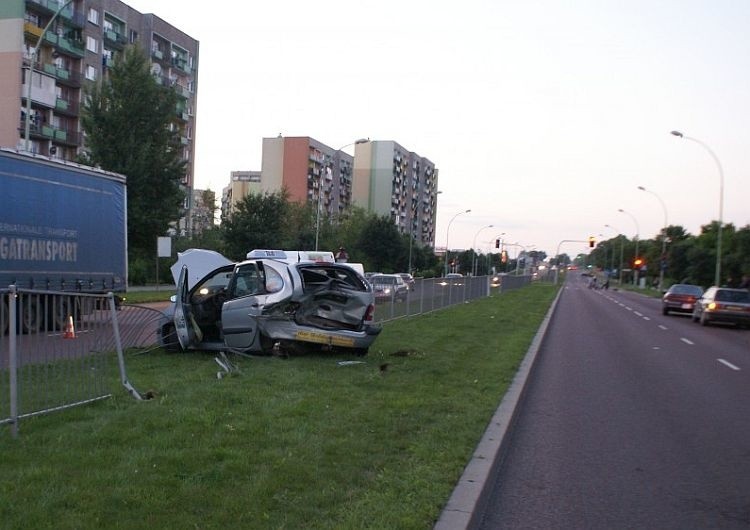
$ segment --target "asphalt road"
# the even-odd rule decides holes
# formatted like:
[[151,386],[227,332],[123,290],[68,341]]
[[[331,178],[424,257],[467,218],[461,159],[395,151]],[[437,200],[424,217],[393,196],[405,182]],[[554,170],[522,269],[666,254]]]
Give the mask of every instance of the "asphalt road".
[[620,528],[688,529],[750,528],[750,331],[725,327],[703,327],[682,316],[662,316],[659,300],[621,291],[590,290],[578,276],[568,279],[542,345],[502,461],[488,498],[488,509],[480,519],[482,529],[571,528],[615,529]]

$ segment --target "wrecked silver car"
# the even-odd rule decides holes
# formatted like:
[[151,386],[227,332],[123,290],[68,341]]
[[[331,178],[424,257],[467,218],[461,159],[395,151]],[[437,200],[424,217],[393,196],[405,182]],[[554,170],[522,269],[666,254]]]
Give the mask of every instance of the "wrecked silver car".
[[[371,287],[356,270],[346,265],[327,261],[313,261],[306,253],[274,250],[251,251],[246,261],[235,264],[213,251],[191,250],[180,254],[171,271],[176,278],[177,293],[159,330],[161,344],[169,349],[224,350],[255,354],[280,352],[291,353],[304,353],[312,351],[343,351],[359,355],[365,355],[381,330],[374,322],[374,295]],[[198,273],[205,268],[211,272]]]

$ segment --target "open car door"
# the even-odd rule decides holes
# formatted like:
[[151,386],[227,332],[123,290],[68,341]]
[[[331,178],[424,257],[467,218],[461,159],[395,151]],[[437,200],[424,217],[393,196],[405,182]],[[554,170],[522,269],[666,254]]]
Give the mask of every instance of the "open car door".
[[189,301],[189,291],[187,282],[188,276],[188,269],[184,265],[181,270],[177,285],[177,289],[174,314],[173,319],[178,340],[183,350],[187,350],[201,340],[200,331],[195,324],[192,315],[192,311]]

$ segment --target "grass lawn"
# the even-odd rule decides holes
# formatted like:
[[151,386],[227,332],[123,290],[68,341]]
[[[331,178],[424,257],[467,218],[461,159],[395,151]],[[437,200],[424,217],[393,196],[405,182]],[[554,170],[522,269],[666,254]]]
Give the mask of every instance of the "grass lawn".
[[[113,398],[91,405],[21,421],[19,439],[12,440],[9,427],[0,425],[0,525],[4,528],[326,528],[428,529],[433,526],[515,373],[558,289],[553,285],[535,285],[421,316],[388,323],[366,357],[349,359],[337,356],[233,358],[240,372],[218,380],[215,356],[205,353],[168,354],[162,351],[126,356],[129,379],[140,392],[153,391],[154,399],[140,402],[131,399],[113,376]],[[358,364],[339,365],[343,360],[364,361]]]

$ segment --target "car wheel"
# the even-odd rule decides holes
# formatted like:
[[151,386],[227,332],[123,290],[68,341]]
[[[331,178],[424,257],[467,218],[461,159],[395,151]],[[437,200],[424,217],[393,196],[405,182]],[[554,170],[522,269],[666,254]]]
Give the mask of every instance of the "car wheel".
[[669,311],[667,307],[663,307],[662,310],[663,315],[668,315],[669,313]]
[[173,324],[168,324],[162,328],[162,342],[164,350],[170,353],[179,353],[182,349],[177,336],[176,330]]

